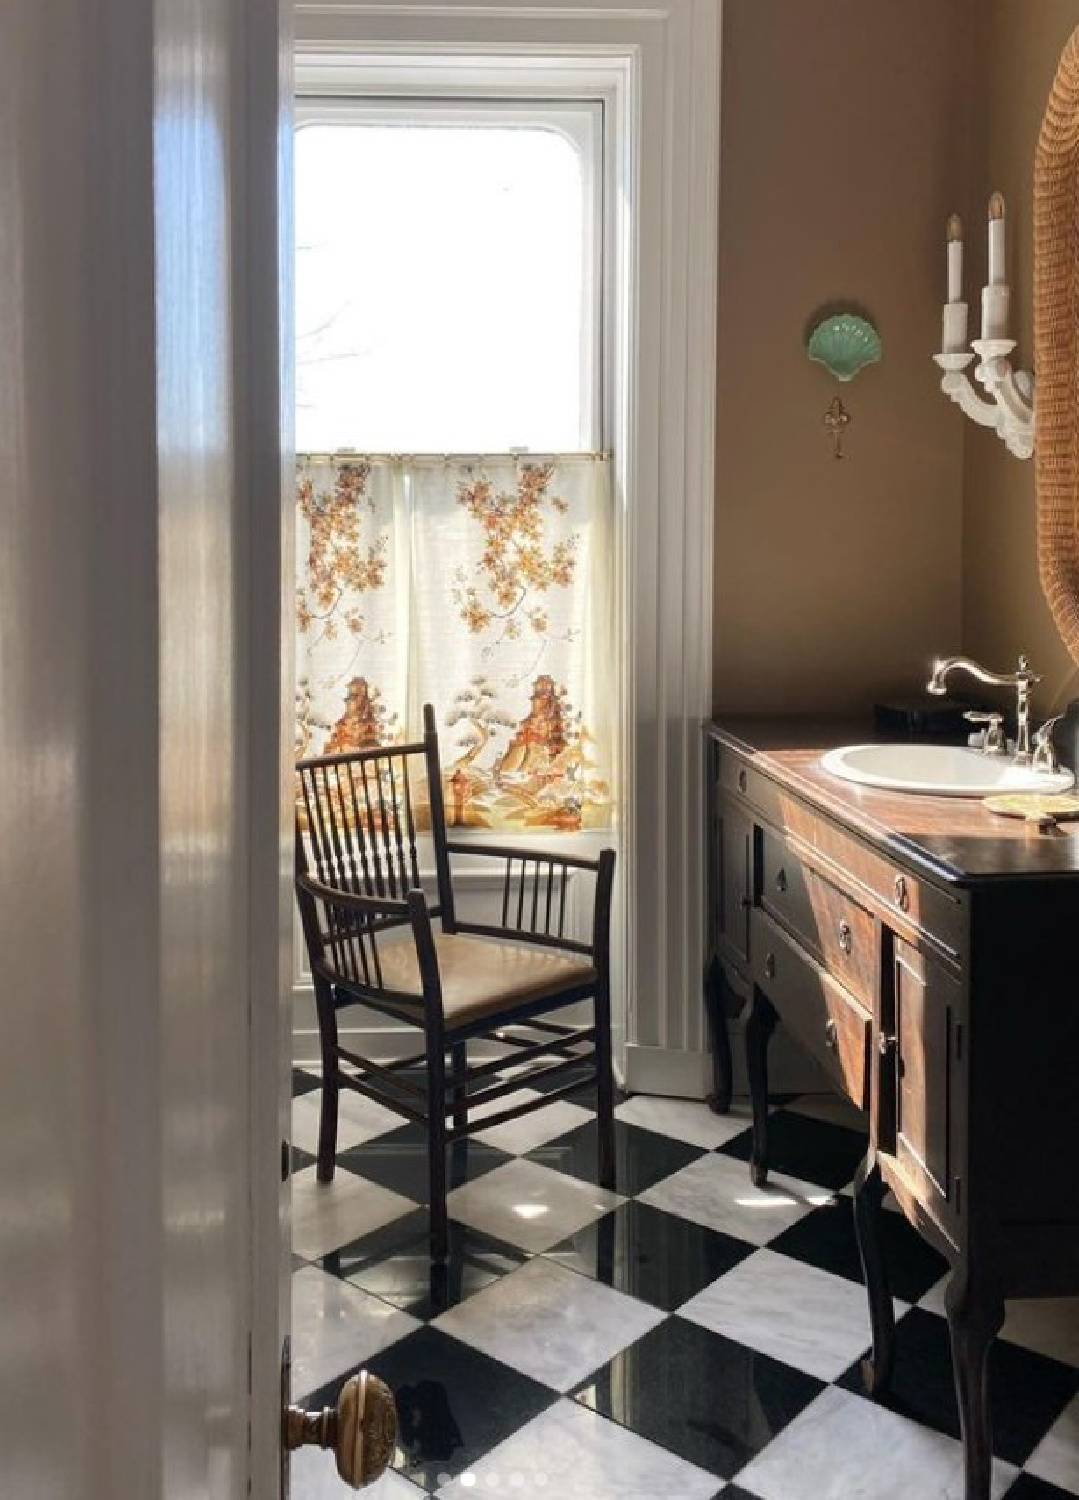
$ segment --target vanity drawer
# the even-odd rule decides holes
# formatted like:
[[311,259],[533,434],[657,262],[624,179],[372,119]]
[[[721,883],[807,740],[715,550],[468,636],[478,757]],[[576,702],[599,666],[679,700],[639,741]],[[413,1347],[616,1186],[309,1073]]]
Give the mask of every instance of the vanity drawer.
[[869,1012],[852,997],[767,914],[756,908],[752,914],[753,979],[791,1030],[824,1067],[857,1107],[864,1110],[869,1106],[871,1019]]
[[726,749],[717,747],[716,779],[720,789],[724,792],[743,797],[757,809],[767,811],[775,799],[775,785],[741,757]]
[[824,860],[841,868],[854,884],[864,887],[866,904],[875,908],[884,920],[902,934],[918,941],[928,936],[942,953],[954,962],[962,962],[966,945],[966,911],[961,898],[896,865],[825,820],[818,818],[813,821],[811,834],[814,851]]
[[761,830],[759,902],[762,908],[802,940],[828,971],[840,981],[844,988],[871,1009],[876,995],[879,966],[877,931],[873,915],[805,862],[787,839],[766,827]]

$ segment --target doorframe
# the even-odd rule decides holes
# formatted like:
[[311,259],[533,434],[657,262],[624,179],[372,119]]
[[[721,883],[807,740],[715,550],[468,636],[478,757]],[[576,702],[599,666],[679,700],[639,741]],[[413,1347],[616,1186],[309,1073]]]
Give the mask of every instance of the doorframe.
[[707,1036],[701,993],[704,960],[702,727],[711,705],[716,344],[722,0],[670,0],[660,5],[621,0],[530,4],[523,0],[397,0],[297,0],[296,59],[332,72],[350,52],[384,59],[389,72],[418,57],[452,56],[456,67],[482,74],[493,58],[519,56],[587,69],[588,63],[623,76],[625,212],[631,214],[632,267],[625,290],[626,365],[631,375],[623,429],[613,433],[615,451],[624,457],[621,624],[627,648],[620,774],[622,917],[615,935],[625,977],[623,1014],[615,1021],[626,1086],[632,1090],[704,1097],[708,1076]]

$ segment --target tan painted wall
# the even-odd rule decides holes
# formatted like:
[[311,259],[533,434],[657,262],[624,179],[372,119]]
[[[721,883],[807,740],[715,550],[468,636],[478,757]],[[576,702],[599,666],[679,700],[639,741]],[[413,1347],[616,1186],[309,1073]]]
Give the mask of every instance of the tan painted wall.
[[[864,707],[890,684],[918,685],[929,657],[960,644],[963,419],[941,397],[929,355],[939,344],[944,271],[943,226],[965,172],[966,91],[955,82],[969,74],[969,0],[726,0],[721,199],[714,704],[718,711]],[[842,388],[804,355],[802,333],[813,309],[839,297],[862,303],[875,316],[885,344],[884,361]],[[844,462],[835,463],[821,416],[838,390],[852,414]],[[1046,2],[1016,0],[1015,10]]]
[[[1039,693],[1042,708],[1079,696],[1079,678],[1053,624],[1040,589],[1037,570],[1033,464],[1011,458],[995,436],[968,424],[964,477],[963,638],[967,651],[986,663],[1004,670],[1022,649],[1045,678]],[[977,75],[985,84],[976,112],[972,175],[980,212],[994,187],[1004,192],[1009,212],[1009,280],[1012,286],[1012,329],[1024,367],[1031,367],[1033,336],[1032,285],[1032,193],[1033,159],[1045,103],[1061,49],[1079,19],[1079,0],[980,0]],[[978,275],[984,277],[983,250]]]

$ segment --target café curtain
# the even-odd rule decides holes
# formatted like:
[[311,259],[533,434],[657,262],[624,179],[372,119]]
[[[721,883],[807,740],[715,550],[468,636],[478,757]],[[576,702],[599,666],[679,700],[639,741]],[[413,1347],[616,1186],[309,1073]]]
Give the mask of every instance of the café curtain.
[[618,676],[614,628],[614,535],[610,462],[606,454],[455,456],[340,455],[300,455],[297,469],[297,753],[312,756],[420,738],[422,703],[434,703],[439,730],[447,819],[452,825],[504,831],[606,829],[612,822],[612,753]]

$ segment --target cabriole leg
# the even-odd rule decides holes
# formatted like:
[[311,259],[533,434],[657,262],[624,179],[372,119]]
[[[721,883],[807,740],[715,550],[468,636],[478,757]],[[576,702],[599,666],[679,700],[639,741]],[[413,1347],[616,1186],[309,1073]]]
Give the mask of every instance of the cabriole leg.
[[753,1129],[753,1141],[750,1165],[752,1182],[760,1188],[766,1184],[768,1167],[768,1100],[767,1057],[769,1041],[776,1025],[776,1013],[766,997],[755,989],[751,1011],[745,1030],[747,1071],[752,1107]]
[[881,1213],[885,1187],[875,1153],[871,1147],[854,1178],[854,1221],[856,1238],[868,1295],[872,1337],[871,1355],[862,1362],[862,1377],[866,1390],[872,1395],[879,1395],[888,1388],[894,1364],[895,1327],[894,1313],[881,1237]]
[[990,1396],[988,1378],[988,1355],[992,1342],[1004,1322],[1004,1300],[994,1285],[976,1282],[967,1266],[953,1272],[946,1293],[946,1305],[952,1352],[953,1370],[964,1448],[966,1484],[964,1500],[990,1500],[992,1446]]
[[705,1005],[713,1047],[713,1091],[708,1100],[710,1108],[717,1114],[727,1114],[730,1108],[733,1090],[733,1061],[725,1007],[725,985],[722,967],[714,956],[706,969],[704,989]]

